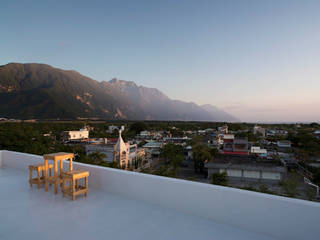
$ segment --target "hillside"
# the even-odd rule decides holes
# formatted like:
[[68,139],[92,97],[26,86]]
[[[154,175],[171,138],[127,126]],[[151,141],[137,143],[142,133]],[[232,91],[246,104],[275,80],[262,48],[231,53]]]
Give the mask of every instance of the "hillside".
[[151,120],[183,120],[206,121],[234,121],[235,118],[221,110],[217,111],[211,111],[207,108],[199,106],[194,103],[189,103],[171,99],[157,89],[138,86],[133,82],[114,79],[110,81],[99,82],[82,75],[75,71],[62,70],[43,64],[29,64],[11,63],[0,67],[0,117],[25,119],[34,118],[40,119],[57,118],[67,118],[74,119],[80,117],[95,117],[105,119]]

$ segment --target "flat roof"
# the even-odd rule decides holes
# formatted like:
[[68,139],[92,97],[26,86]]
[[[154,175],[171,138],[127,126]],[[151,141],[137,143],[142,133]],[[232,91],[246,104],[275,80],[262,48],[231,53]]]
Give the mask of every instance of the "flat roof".
[[218,223],[212,220],[140,201],[131,199],[111,193],[90,189],[88,198],[80,197],[73,201],[69,198],[63,198],[61,193],[55,195],[52,186],[47,193],[42,187],[39,191],[35,186],[31,189],[28,183],[28,172],[9,168],[0,168],[0,188],[4,194],[0,194],[0,239],[7,239],[83,239],[87,240],[98,239],[130,239],[134,240],[155,239],[191,240],[198,239],[206,240],[219,239],[250,239],[268,240],[273,238],[224,224]]

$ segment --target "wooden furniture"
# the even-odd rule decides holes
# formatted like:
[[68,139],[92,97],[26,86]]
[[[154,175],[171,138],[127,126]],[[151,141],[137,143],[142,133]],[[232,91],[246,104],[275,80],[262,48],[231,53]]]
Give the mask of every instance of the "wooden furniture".
[[[62,187],[63,197],[65,197],[67,193],[68,195],[72,196],[72,200],[75,200],[76,196],[80,194],[85,194],[86,198],[88,195],[88,190],[89,190],[88,186],[88,182],[89,172],[87,171],[78,171],[74,170],[76,171],[71,171],[62,173],[62,178],[63,182]],[[84,179],[84,183],[83,185],[79,184],[80,179]],[[69,186],[67,186],[67,182],[69,182]]]
[[[30,174],[30,178],[29,182],[31,187],[34,185],[32,184],[37,184],[39,190],[41,184],[45,184],[45,164],[38,164],[36,165],[30,165],[29,168]],[[51,164],[48,165],[49,173],[50,178],[52,175],[52,171],[53,165]],[[37,174],[36,178],[33,178],[33,174],[34,170]]]
[[[45,165],[45,190],[48,191],[48,184],[50,183],[54,183],[55,185],[55,194],[59,193],[58,192],[58,184],[62,184],[63,163],[63,160],[69,159],[69,171],[72,171],[73,168],[72,163],[75,154],[71,153],[59,152],[57,153],[46,154],[44,155]],[[54,161],[54,176],[49,177],[47,176],[48,168],[48,160],[50,160]],[[58,172],[58,161],[60,161],[60,175]]]

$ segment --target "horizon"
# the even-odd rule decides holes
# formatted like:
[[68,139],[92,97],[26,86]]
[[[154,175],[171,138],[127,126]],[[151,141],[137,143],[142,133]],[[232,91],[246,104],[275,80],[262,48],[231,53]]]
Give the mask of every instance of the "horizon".
[[74,70],[97,81],[108,81],[113,78],[135,82],[137,85],[156,88],[172,99],[177,99],[188,102],[194,102],[199,105],[210,104],[222,109],[238,118],[243,122],[262,123],[299,123],[320,122],[320,99],[318,95],[320,84],[318,79],[320,59],[319,33],[320,17],[317,13],[320,6],[319,1],[271,1],[265,2],[243,1],[177,1],[157,2],[141,1],[121,3],[116,1],[98,2],[80,2],[76,4],[57,1],[53,3],[38,2],[26,3],[19,3],[15,1],[4,1],[0,10],[0,25],[5,33],[2,39],[0,65],[4,65],[10,62],[36,62],[63,69]]

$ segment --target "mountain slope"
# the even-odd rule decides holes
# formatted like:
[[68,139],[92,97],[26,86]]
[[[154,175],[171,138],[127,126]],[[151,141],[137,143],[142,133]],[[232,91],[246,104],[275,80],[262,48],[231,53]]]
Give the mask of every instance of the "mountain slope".
[[222,110],[217,107],[210,104],[200,105],[201,109],[202,108],[212,115],[212,117],[214,117],[216,121],[221,121],[221,122],[225,121],[234,122],[239,122],[240,120],[228,113]]
[[11,63],[0,67],[0,116],[3,117],[27,119],[30,118],[62,118],[93,117],[109,119],[152,120],[175,120],[216,121],[223,118],[223,122],[233,118],[222,111],[213,113],[193,103],[188,103],[176,100],[172,100],[157,89],[138,86],[133,82],[114,79],[108,82],[99,82],[82,75],[75,71],[68,71],[59,69],[43,64],[27,64]]

